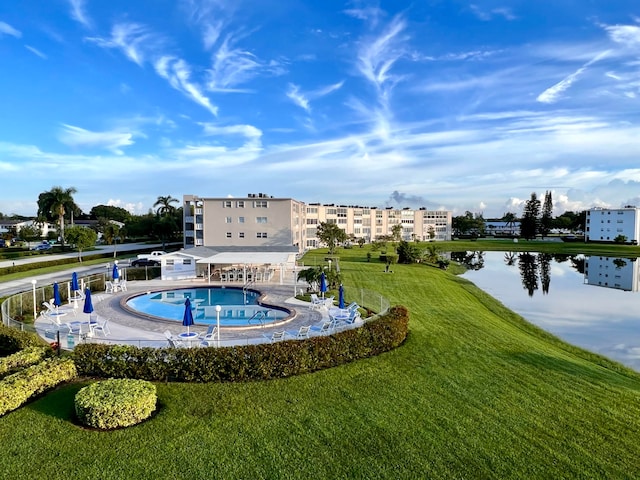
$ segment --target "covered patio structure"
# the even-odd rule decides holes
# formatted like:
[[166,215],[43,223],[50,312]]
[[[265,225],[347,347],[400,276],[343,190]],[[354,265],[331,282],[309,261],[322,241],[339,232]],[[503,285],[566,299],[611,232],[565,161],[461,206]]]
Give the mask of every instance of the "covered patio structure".
[[205,258],[197,260],[197,264],[204,266],[206,270],[204,277],[208,279],[208,283],[215,282],[230,282],[246,284],[253,283],[274,282],[283,283],[287,271],[295,270],[296,251],[254,251],[229,251],[217,253]]

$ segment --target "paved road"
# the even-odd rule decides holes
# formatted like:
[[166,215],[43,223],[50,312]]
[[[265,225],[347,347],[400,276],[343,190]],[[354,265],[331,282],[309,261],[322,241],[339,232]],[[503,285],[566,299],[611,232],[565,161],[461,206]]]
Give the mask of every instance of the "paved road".
[[[0,277],[0,297],[4,297],[32,289],[32,280],[35,279],[38,285],[44,285],[56,282],[69,281],[70,277],[72,271],[85,275],[96,273],[106,272],[106,264],[114,260],[105,258],[105,263],[96,265],[86,266],[82,266],[82,264],[69,264],[69,270],[52,273],[32,276],[17,280],[7,281],[2,281],[2,277]],[[36,262],[49,261],[64,258],[77,258],[77,252],[60,254],[46,254],[13,260],[5,261],[0,261],[0,267],[8,267],[15,265],[27,264]],[[144,249],[155,250],[161,249],[163,245],[141,244],[134,243],[128,244],[118,245],[117,253],[121,254],[128,251]],[[113,246],[98,246],[96,250],[104,252],[113,252]],[[120,261],[123,266],[129,265],[127,260]]]

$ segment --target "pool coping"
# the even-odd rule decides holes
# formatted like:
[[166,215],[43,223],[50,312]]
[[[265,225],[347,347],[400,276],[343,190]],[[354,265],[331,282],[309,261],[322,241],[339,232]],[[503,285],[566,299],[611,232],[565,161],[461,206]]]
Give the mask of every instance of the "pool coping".
[[[163,323],[167,326],[175,326],[179,321],[144,313],[133,309],[126,304],[129,300],[138,296],[166,291],[179,290],[213,288],[225,288],[239,290],[243,290],[242,286],[212,285],[193,285],[192,283],[188,285],[168,285],[148,290],[138,290],[133,293],[125,292],[128,295],[121,295],[119,301],[119,305],[124,311],[130,315],[154,322],[159,322]],[[263,330],[269,327],[279,327],[286,326],[298,316],[298,312],[295,308],[274,303],[268,303],[265,301],[268,296],[263,290],[251,287],[246,290],[258,293],[257,304],[261,306],[287,312],[289,314],[282,319],[277,320],[264,325],[221,325],[220,330],[240,331],[251,330]],[[194,323],[193,327],[208,327],[208,325]]]

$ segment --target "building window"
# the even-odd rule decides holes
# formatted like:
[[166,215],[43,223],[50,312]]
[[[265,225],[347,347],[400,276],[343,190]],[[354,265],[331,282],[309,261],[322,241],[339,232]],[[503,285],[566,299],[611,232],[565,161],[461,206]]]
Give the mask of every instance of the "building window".
[[239,208],[244,208],[245,206],[245,202],[243,201],[237,201],[236,203],[236,207]]
[[245,217],[241,217],[243,216],[239,217],[238,218],[238,223],[242,224],[245,223]]
[[226,208],[231,208],[232,206],[232,201],[228,200],[227,201],[223,201],[223,207]]
[[230,232],[226,232],[226,238],[232,238],[232,233]]
[[232,223],[232,217],[225,217],[225,223],[229,224]]
[[262,238],[266,239],[267,237],[267,233],[265,232],[257,232],[256,235],[257,238]]
[[261,224],[266,224],[267,222],[267,217],[256,217],[256,223]]
[[239,232],[238,236],[240,237],[238,238],[245,238],[245,236],[244,232]]
[[254,201],[253,204],[254,208],[268,208],[268,202],[265,200],[260,200],[258,201]]

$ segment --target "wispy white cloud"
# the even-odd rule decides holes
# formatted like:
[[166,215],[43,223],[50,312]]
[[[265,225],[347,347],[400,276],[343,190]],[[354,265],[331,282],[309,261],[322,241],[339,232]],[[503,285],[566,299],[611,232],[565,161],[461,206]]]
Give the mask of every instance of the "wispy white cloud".
[[86,28],[91,28],[93,23],[86,12],[85,0],[68,0],[71,8],[71,14],[72,18],[81,24]]
[[197,85],[190,80],[191,74],[191,70],[184,60],[169,56],[162,56],[154,64],[156,72],[162,77],[166,79],[172,87],[186,95],[194,101],[207,109],[215,116],[218,112],[218,107],[212,104],[210,100],[205,96]]
[[378,24],[381,18],[387,15],[383,10],[376,6],[366,6],[359,8],[352,8],[343,10],[344,13],[350,16],[364,21],[371,26],[369,28],[375,28]]
[[489,21],[498,16],[510,21],[518,19],[512,12],[510,8],[504,7],[495,8],[490,10],[486,10],[482,9],[475,4],[471,4],[469,8],[475,16],[479,19],[483,21]]
[[287,97],[293,101],[294,103],[308,112],[310,111],[310,107],[308,98],[300,92],[300,87],[297,85],[291,83],[288,85],[288,89],[286,93]]
[[613,26],[604,26],[610,38],[615,42],[629,48],[633,48],[637,49],[640,45],[640,26],[634,25],[617,25]]
[[95,132],[71,125],[63,124],[63,127],[58,136],[59,141],[71,147],[90,148],[96,148],[109,150],[118,155],[123,155],[122,147],[133,145],[132,134],[114,131]]
[[543,92],[537,97],[537,101],[543,103],[554,103],[559,100],[561,95],[572,86],[572,84],[578,80],[580,76],[586,72],[589,66],[604,58],[608,55],[609,51],[604,51],[599,54],[574,72],[566,77],[561,81],[550,87]]
[[374,38],[363,41],[358,52],[358,68],[361,74],[368,80],[375,85],[383,97],[387,97],[388,91],[400,78],[390,74],[390,71],[395,62],[399,60],[405,53],[404,47],[400,44],[401,34],[406,26],[406,22],[397,15],[379,36]]
[[86,40],[93,42],[104,48],[115,48],[122,51],[124,55],[139,66],[143,66],[147,56],[159,48],[162,43],[160,37],[154,34],[146,27],[142,25],[134,23],[118,23],[113,26],[111,32],[111,37],[107,39],[99,37],[87,37]]
[[47,59],[48,57],[43,53],[37,49],[31,46],[27,45],[25,45],[25,48],[37,56],[43,59]]
[[265,64],[258,59],[258,57],[251,52],[235,45],[241,39],[231,35],[227,35],[221,43],[218,49],[214,52],[211,66],[208,70],[208,77],[207,88],[209,91],[224,92],[238,92],[247,91],[236,87],[251,80],[261,72],[267,71],[277,66],[275,63]]
[[7,35],[19,38],[23,35],[22,34],[21,32],[10,25],[4,22],[0,21],[0,37],[3,35]]
[[325,96],[343,87],[344,81],[343,81],[303,93],[299,86],[291,83],[288,85],[288,89],[286,93],[287,97],[291,99],[293,103],[304,109],[305,111],[309,112],[311,111],[310,100],[314,100]]

